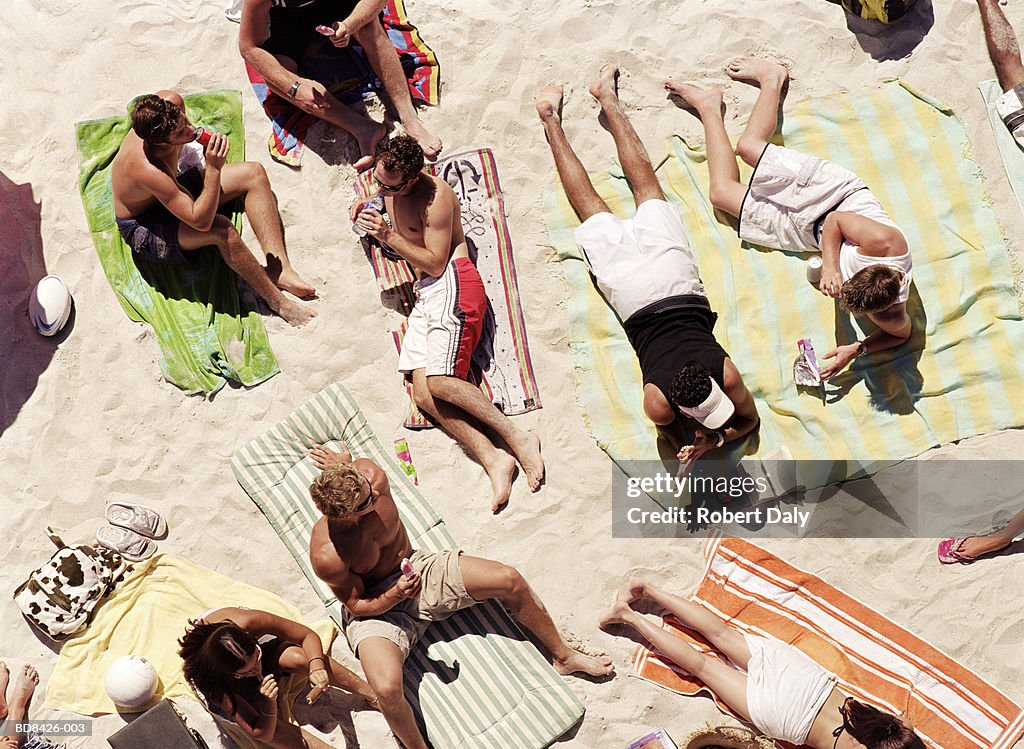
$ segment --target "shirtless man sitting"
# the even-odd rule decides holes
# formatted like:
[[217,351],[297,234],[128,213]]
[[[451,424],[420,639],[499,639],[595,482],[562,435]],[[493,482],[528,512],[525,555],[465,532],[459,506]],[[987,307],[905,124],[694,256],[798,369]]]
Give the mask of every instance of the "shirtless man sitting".
[[[913,323],[905,310],[912,279],[912,258],[905,238],[860,177],[839,165],[769,143],[776,129],[781,96],[789,75],[784,66],[754,57],[738,57],[729,64],[726,71],[733,79],[756,82],[761,90],[734,153],[724,125],[721,90],[700,88],[691,84],[665,81],[665,88],[694,108],[704,125],[710,181],[710,200],[715,207],[739,219],[739,236],[757,245],[801,252],[821,250],[823,267],[819,288],[822,294],[840,298],[842,306],[854,314],[866,316],[877,328],[862,340],[836,347],[822,358],[834,360],[820,372],[824,380],[839,374],[854,358],[896,347],[909,340]],[[740,182],[736,154],[755,169],[749,187]]]
[[596,284],[616,312],[637,355],[643,377],[643,409],[655,425],[670,426],[681,416],[696,424],[693,442],[677,453],[684,470],[705,453],[748,435],[759,423],[756,405],[736,366],[712,333],[718,316],[711,308],[679,215],[665,197],[643,145],[621,105],[617,91],[618,67],[606,64],[589,91],[600,104],[637,207],[634,218],[623,221],[613,214],[595,189],[585,169],[569,143],[561,123],[562,86],[548,86],[540,90],[535,104],[567,198],[582,223],[574,235]]
[[[310,542],[310,561],[317,576],[328,584],[353,617],[345,632],[394,734],[407,749],[427,749],[403,690],[403,662],[430,622],[442,620],[461,609],[492,598],[500,600],[523,627],[530,631],[550,653],[555,669],[564,675],[579,672],[604,678],[614,673],[610,658],[585,655],[571,648],[560,635],[547,611],[517,569],[497,562],[465,555],[455,549],[431,553],[413,548],[392,496],[385,471],[368,459],[353,460],[347,448],[339,453],[320,445],[309,451],[314,463],[323,470],[310,487],[311,497],[324,516],[314,525]],[[402,558],[410,558],[414,572],[410,578],[401,573]]]
[[[214,134],[205,149],[206,166],[204,172],[192,167],[179,175],[178,168],[183,146],[194,140],[196,128],[186,117],[182,96],[167,90],[138,98],[131,112],[132,125],[112,163],[111,178],[115,216],[120,234],[135,253],[155,261],[167,263],[187,263],[201,247],[215,245],[226,262],[275,312],[293,326],[301,326],[317,315],[311,308],[285,296],[283,290],[300,297],[312,297],[316,290],[295,272],[286,253],[283,226],[266,172],[258,162],[225,164],[229,143],[223,135]],[[243,196],[245,212],[268,261],[265,269],[253,256],[228,218],[217,213],[220,207]]]
[[[480,338],[488,303],[481,277],[471,259],[461,223],[459,200],[447,182],[423,172],[424,153],[414,138],[403,134],[380,144],[372,173],[384,199],[385,215],[372,210],[360,210],[363,204],[357,201],[352,207],[352,217],[356,224],[384,245],[385,251],[410,263],[417,276],[415,304],[410,314],[399,361],[399,370],[411,378],[414,398],[418,408],[435,420],[482,464],[493,486],[492,511],[497,513],[508,501],[518,459],[533,492],[539,491],[545,476],[538,435],[519,429],[469,380],[472,355]],[[483,428],[495,433],[512,451],[515,459],[494,444]]]

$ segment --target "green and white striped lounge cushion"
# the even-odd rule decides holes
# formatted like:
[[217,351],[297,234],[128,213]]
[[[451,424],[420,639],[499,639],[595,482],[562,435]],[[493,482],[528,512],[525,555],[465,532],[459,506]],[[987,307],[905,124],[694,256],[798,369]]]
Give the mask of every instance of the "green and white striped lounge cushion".
[[[584,705],[497,603],[488,602],[460,612],[443,622],[433,624],[407,660],[405,668],[405,691],[434,749],[537,749],[550,745],[583,717]],[[308,449],[319,442],[335,447],[340,439],[348,446],[354,456],[371,459],[387,472],[394,498],[415,547],[430,550],[458,547],[440,518],[377,440],[348,391],[337,383],[326,388],[282,422],[237,451],[231,464],[238,481],[267,517],[314,588],[332,618],[344,628],[343,607],[329,589],[312,571],[308,558],[308,542],[313,524],[320,516],[307,491],[318,470],[307,457]]]

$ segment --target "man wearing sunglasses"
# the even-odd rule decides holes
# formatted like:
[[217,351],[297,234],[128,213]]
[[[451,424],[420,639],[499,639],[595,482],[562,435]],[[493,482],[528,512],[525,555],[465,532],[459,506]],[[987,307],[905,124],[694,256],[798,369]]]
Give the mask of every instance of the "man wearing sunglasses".
[[[431,552],[414,549],[396,508],[385,472],[370,459],[354,459],[344,444],[340,453],[321,445],[310,450],[311,459],[323,470],[310,487],[312,499],[324,516],[314,525],[310,542],[310,561],[317,576],[327,583],[351,616],[345,633],[379,701],[379,706],[394,734],[407,749],[426,749],[427,745],[403,693],[403,661],[432,621],[444,620],[457,611],[489,599],[499,599],[528,631],[548,650],[556,670],[565,675],[578,672],[602,678],[614,674],[610,657],[586,655],[568,646],[541,602],[517,569],[491,560],[464,555],[458,550]],[[401,568],[403,559],[410,559],[413,573],[405,576]]]
[[[417,275],[415,304],[410,314],[399,360],[399,370],[411,378],[416,405],[456,439],[484,468],[493,486],[492,512],[497,512],[508,502],[517,460],[534,492],[540,490],[545,474],[538,435],[519,429],[470,381],[471,361],[489,307],[482,280],[471,258],[462,228],[458,198],[447,182],[423,172],[424,154],[416,140],[405,134],[379,144],[372,174],[384,198],[384,214],[363,208],[358,202],[351,207],[353,223],[382,244],[387,252],[408,262]],[[513,452],[511,456],[498,447],[484,429],[496,435]]]

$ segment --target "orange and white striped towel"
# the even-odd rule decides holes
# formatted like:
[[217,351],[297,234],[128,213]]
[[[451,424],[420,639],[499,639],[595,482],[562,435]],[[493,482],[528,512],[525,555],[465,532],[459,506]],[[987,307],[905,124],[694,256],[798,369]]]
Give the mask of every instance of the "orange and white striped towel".
[[[841,691],[893,713],[905,713],[927,744],[938,749],[1009,749],[1024,733],[1024,710],[999,690],[927,642],[818,577],[790,565],[748,541],[717,536],[708,540],[705,550],[707,563],[704,577],[691,599],[745,632],[771,636],[795,646],[838,677]],[[688,696],[709,689],[699,680],[642,644],[634,655],[633,666],[638,676]],[[666,626],[676,635],[709,652],[710,644],[672,618],[666,618]]]

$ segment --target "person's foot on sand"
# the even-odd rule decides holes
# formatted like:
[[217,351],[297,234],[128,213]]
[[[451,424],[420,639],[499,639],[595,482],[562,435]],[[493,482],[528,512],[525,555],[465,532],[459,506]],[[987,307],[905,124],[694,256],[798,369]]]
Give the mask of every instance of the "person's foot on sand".
[[443,148],[443,144],[440,138],[427,130],[417,116],[412,123],[402,122],[403,127],[407,133],[417,141],[424,153],[425,158],[430,161],[436,160]]
[[615,602],[629,604],[647,597],[647,589],[651,585],[640,578],[630,578],[617,592]]
[[9,709],[11,713],[23,715],[27,715],[27,708],[35,689],[39,682],[38,670],[26,663],[18,673],[8,701]]
[[280,305],[273,311],[281,317],[293,327],[302,327],[317,316],[317,312],[307,305],[288,299],[284,299]]
[[760,58],[749,56],[739,56],[730,61],[726,67],[726,73],[735,80],[757,82],[760,86],[769,83],[784,84],[788,78],[789,74],[788,69],[781,64]]
[[6,695],[6,691],[9,681],[10,672],[5,662],[0,661],[0,720],[6,718],[8,714]]
[[598,656],[592,656],[570,649],[567,657],[563,660],[553,659],[553,666],[560,675],[570,675],[574,673],[581,672],[597,677],[602,677],[614,674],[614,667],[611,659],[608,655]]
[[367,119],[366,124],[357,132],[352,134],[356,138],[361,156],[354,164],[356,172],[362,172],[371,167],[374,161],[377,144],[387,135],[387,129],[384,124]]
[[517,440],[516,444],[510,446],[513,450],[518,461],[526,475],[531,492],[539,491],[545,480],[545,468],[541,452],[541,441],[538,435],[532,431],[527,431]]
[[720,113],[723,99],[722,90],[714,88],[702,88],[690,83],[666,80],[663,85],[670,95],[674,95],[699,113],[706,111]]
[[597,79],[589,85],[589,91],[593,97],[599,101],[609,97],[616,98],[617,94],[616,86],[619,74],[619,68],[617,64],[609,63],[603,66],[600,70]]
[[552,120],[556,122],[560,121],[560,115],[564,94],[562,85],[551,84],[541,88],[537,95],[535,103],[538,114],[542,121]]
[[627,624],[627,617],[634,613],[628,602],[622,600],[616,599],[607,613],[599,621],[598,626],[602,629],[606,629],[612,625],[623,624]]
[[515,459],[506,453],[499,450],[495,459],[492,463],[484,466],[492,487],[493,495],[491,507],[492,513],[496,514],[502,510],[508,503],[517,466]]
[[1012,539],[995,536],[981,536],[979,537],[967,537],[953,550],[965,557],[972,560],[990,554],[1000,551],[1006,548],[1012,543]]
[[288,292],[299,298],[308,299],[316,296],[316,288],[300,277],[294,269],[290,267],[283,269],[280,261],[275,257],[268,257],[266,271],[272,282],[280,289]]

